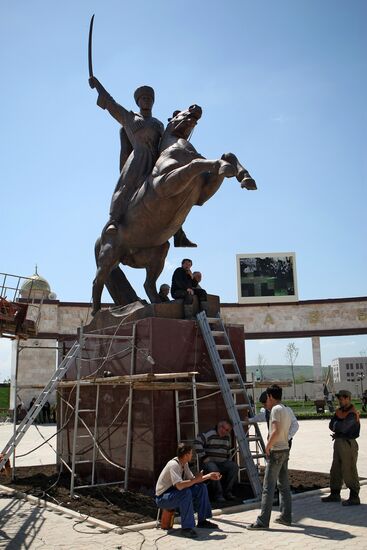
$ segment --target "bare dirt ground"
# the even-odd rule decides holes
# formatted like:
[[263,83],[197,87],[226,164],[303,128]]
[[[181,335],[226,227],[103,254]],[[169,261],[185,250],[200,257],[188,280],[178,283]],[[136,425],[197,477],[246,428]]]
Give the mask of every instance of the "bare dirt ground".
[[[14,482],[0,475],[0,484],[6,485],[15,489],[20,492],[26,493],[49,501],[78,512],[85,516],[94,517],[121,527],[151,521],[156,518],[157,510],[153,497],[131,491],[121,491],[120,486],[112,486],[78,490],[77,497],[71,499],[69,494],[70,484],[70,474],[58,474],[55,466],[30,466],[17,468],[17,476]],[[329,474],[296,470],[289,470],[292,491],[297,493],[329,486]],[[236,487],[235,494],[238,500],[227,503],[230,506],[241,504],[243,500],[252,498],[252,492],[249,486],[245,484],[240,484]],[[212,507],[215,508],[215,501]]]

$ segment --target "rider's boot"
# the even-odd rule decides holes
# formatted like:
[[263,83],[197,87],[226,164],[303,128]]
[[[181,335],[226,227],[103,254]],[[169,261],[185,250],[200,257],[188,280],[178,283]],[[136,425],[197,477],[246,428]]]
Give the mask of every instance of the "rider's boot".
[[193,306],[192,304],[186,305],[185,303],[184,308],[184,319],[189,320],[190,320],[194,319],[193,312]]
[[189,240],[186,235],[184,231],[181,227],[176,233],[174,236],[174,246],[177,247],[197,247],[197,244],[194,243]]

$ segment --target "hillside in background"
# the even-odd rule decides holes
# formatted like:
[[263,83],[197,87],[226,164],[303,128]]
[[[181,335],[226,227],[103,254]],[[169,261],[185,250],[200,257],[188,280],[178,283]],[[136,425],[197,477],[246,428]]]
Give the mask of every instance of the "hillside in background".
[[[251,379],[253,373],[255,380],[292,380],[292,370],[290,365],[247,365],[246,367],[247,379]],[[296,382],[304,382],[307,380],[313,380],[314,374],[312,365],[294,365],[294,371]],[[323,367],[323,377],[325,378],[328,370],[326,367]]]

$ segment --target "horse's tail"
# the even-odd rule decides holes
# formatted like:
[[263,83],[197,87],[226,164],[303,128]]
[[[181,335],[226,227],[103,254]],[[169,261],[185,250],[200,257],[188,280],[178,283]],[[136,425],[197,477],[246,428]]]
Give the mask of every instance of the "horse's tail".
[[95,258],[97,267],[98,267],[98,260],[100,252],[101,246],[101,237],[99,237],[96,242],[95,245],[94,250],[95,254]]

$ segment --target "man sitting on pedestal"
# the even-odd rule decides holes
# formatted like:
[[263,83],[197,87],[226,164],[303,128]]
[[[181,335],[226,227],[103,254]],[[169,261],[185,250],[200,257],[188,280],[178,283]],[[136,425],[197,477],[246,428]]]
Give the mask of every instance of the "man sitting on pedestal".
[[201,311],[205,311],[207,314],[208,308],[207,294],[205,290],[198,286],[198,280],[194,278],[191,271],[192,263],[191,259],[183,259],[180,267],[175,270],[172,277],[171,294],[174,299],[183,299],[184,303],[184,313],[185,319],[193,319],[193,298],[195,294],[198,298]]
[[202,471],[195,475],[191,471],[189,467],[189,463],[192,459],[192,446],[179,443],[177,450],[177,456],[169,461],[161,472],[156,485],[156,503],[159,508],[166,509],[172,509],[179,508],[181,519],[182,535],[191,538],[196,538],[199,536],[195,530],[194,510],[198,512],[198,518],[197,527],[214,529],[218,526],[207,519],[212,517],[212,512],[208,496],[207,487],[202,482],[209,480],[219,480],[221,476],[218,472],[214,472],[204,475]]

